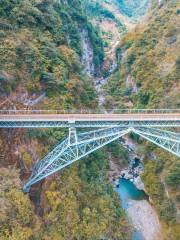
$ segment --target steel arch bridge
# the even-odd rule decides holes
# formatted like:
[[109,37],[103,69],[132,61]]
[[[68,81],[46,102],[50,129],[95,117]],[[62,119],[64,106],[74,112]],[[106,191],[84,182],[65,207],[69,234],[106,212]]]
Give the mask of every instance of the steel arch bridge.
[[[42,159],[35,164],[32,169],[32,173],[29,179],[25,184],[23,188],[24,192],[28,192],[33,184],[60,170],[98,149],[128,133],[132,132],[168,151],[180,158],[180,134],[178,130],[180,126],[180,109],[159,109],[157,110],[113,110],[102,112],[94,112],[82,110],[78,112],[53,111],[31,110],[21,110],[17,111],[11,110],[10,111],[0,110],[0,128],[49,128],[58,127],[69,128],[69,133],[67,138],[54,147],[55,148]],[[93,128],[94,130],[78,133],[76,128]]]

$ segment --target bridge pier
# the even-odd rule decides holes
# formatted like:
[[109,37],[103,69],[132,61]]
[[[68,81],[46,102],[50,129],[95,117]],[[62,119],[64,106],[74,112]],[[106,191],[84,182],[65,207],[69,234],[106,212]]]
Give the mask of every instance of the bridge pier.
[[75,143],[77,143],[77,137],[76,128],[74,127],[70,127],[69,130],[69,136],[68,141],[69,145]]

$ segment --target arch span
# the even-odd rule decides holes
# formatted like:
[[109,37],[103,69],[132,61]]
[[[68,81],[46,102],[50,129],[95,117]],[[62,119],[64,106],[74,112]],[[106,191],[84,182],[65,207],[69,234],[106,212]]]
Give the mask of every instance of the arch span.
[[61,142],[49,153],[41,160],[37,162],[32,169],[32,173],[29,179],[26,183],[23,188],[24,192],[28,192],[33,184],[60,170],[91,153],[111,142],[119,138],[128,133],[132,132],[140,136],[179,157],[180,157],[180,134],[156,128],[144,127],[116,127],[104,128],[93,131],[77,134],[76,128],[72,127],[73,128],[69,128],[69,136],[65,140]]

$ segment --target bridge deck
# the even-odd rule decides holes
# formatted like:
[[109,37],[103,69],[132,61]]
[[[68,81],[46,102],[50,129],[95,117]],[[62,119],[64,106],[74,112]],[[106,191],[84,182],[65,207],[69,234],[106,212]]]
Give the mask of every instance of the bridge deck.
[[23,112],[19,111],[20,112],[9,112],[5,113],[0,111],[0,128],[37,128],[44,127],[42,128],[53,127],[72,127],[72,125],[76,127],[104,127],[129,126],[135,127],[139,126],[160,127],[180,127],[180,112],[162,113],[146,113],[148,112],[140,113],[121,113],[117,114],[117,113],[92,114],[68,113],[70,114],[64,113],[66,114],[58,113],[54,114],[54,112],[46,113],[48,112],[26,112],[28,111]]
[[90,122],[101,121],[180,121],[180,113],[161,113],[163,114],[157,113],[141,113],[119,114],[110,114],[112,113],[106,114],[107,113],[103,114],[1,114],[0,117],[0,121],[8,121],[21,122],[19,121],[26,122],[30,121],[33,122],[42,122],[40,121],[55,122],[59,121],[62,122],[71,122],[73,121],[78,122],[82,122],[86,121]]

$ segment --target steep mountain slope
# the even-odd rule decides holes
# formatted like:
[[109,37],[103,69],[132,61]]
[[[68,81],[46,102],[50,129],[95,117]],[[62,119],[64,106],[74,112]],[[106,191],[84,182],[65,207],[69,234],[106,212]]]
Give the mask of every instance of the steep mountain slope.
[[84,3],[84,7],[86,11],[86,14],[94,26],[98,31],[104,43],[105,55],[106,56],[104,66],[106,71],[114,61],[116,48],[120,39],[124,34],[128,30],[134,27],[136,22],[138,21],[140,16],[144,15],[147,10],[149,6],[149,0],[141,1],[129,1],[107,0],[106,1],[100,0],[85,0]]
[[[86,14],[93,25],[97,30],[102,38],[105,52],[105,60],[103,68],[106,73],[111,67],[112,62],[114,62],[115,56],[115,51],[118,44],[120,38],[122,34],[126,31],[126,27],[122,21],[114,14],[115,5],[113,1],[111,2],[107,1],[95,0],[88,0],[84,1],[84,9],[86,10]],[[118,10],[119,14],[121,13]]]
[[105,176],[107,160],[99,161],[99,159],[105,159],[105,154],[96,153],[78,166],[77,164],[70,168],[65,170],[59,177],[56,173],[56,179],[50,178],[42,187],[41,199],[37,200],[40,193],[36,191],[34,196],[30,198],[36,198],[36,215],[32,202],[30,202],[29,197],[22,192],[19,177],[19,173],[16,169],[0,168],[0,172],[1,176],[0,181],[0,239],[5,240],[9,239],[20,240],[39,240],[43,239],[52,240],[66,240],[85,239],[89,240],[102,238],[126,240],[130,240],[130,229],[124,214],[119,205],[119,200],[110,185],[99,176]]
[[[179,71],[179,7],[177,1],[153,1],[153,9],[147,21],[125,35],[119,45],[119,40],[126,31],[134,27],[134,23],[147,9],[148,1],[88,0],[1,0],[0,7],[0,109],[19,108],[66,109],[97,108],[97,96],[92,81],[92,76],[99,74],[105,55],[110,63],[105,70],[107,70],[114,60],[115,54],[119,63],[118,70],[109,81],[106,87],[107,97],[106,106],[110,108],[131,107],[147,108],[162,107],[179,107],[179,83],[178,79]],[[131,240],[131,230],[124,212],[119,204],[119,200],[107,180],[108,163],[107,150],[98,151],[85,159],[54,175],[33,187],[29,196],[22,193],[19,177],[24,181],[29,175],[33,164],[47,153],[51,148],[68,133],[61,129],[19,130],[0,130],[0,239],[5,240],[15,239],[22,240],[97,240],[102,239],[115,240]],[[143,141],[143,147],[139,148],[139,152],[145,156],[145,170],[143,177],[147,190],[161,218],[163,226],[165,240],[179,240],[179,214],[178,210],[180,202],[179,183],[179,160],[171,155]],[[118,158],[127,164],[128,153],[117,146]],[[142,144],[142,139],[136,140]],[[154,156],[155,161],[149,156]]]
[[[179,66],[180,52],[180,33],[179,16],[180,6],[177,1],[161,1],[161,5],[154,2],[152,11],[144,23],[137,26],[136,29],[127,33],[121,41],[117,53],[119,64],[118,71],[114,74],[105,87],[106,95],[107,93],[106,108],[153,108],[179,108],[180,104],[180,83],[179,78],[180,70]],[[145,156],[144,164],[145,170],[143,178],[147,191],[150,196],[159,215],[163,226],[164,239],[171,240],[178,240],[180,237],[179,225],[180,217],[180,204],[179,199],[180,193],[179,188],[180,164],[179,159],[157,147],[138,138],[138,143],[144,145],[139,147],[139,152]]]
[[[93,106],[95,103],[95,96],[92,91],[93,87],[91,83],[85,84],[85,76],[82,70],[81,59],[83,55],[82,48],[81,33],[82,29],[86,30],[91,41],[93,54],[93,63],[96,70],[101,66],[103,59],[103,50],[102,43],[97,33],[87,19],[83,12],[82,8],[79,1],[63,1],[63,2],[43,0],[41,1],[8,1],[2,0],[0,8],[0,26],[1,50],[0,48],[1,61],[0,66],[1,70],[0,75],[1,86],[0,91],[4,101],[8,95],[9,100],[12,100],[14,104],[22,106],[25,101],[23,94],[31,98],[35,95],[38,97],[43,91],[48,97],[44,105],[50,104],[52,108],[58,108],[59,104],[62,108],[66,108],[70,105],[81,106],[82,102],[86,105]],[[18,94],[13,95],[13,91],[17,91],[21,97],[18,100]]]
[[147,19],[148,24],[138,25],[136,29],[128,33],[122,40],[119,47],[118,54],[120,61],[119,71],[114,76],[107,87],[107,91],[109,95],[109,101],[111,105],[114,100],[114,105],[123,107],[152,108],[165,108],[172,107],[174,108],[179,106],[179,91],[180,87],[179,82],[179,48],[180,44],[179,25],[179,8],[178,3],[174,2],[167,2],[163,7],[155,9],[153,15],[150,15],[148,21]]
[[[50,150],[52,146],[62,139],[65,135],[65,130],[61,129],[26,130],[18,129],[16,130],[0,130],[0,239],[5,240],[15,239],[20,240],[67,240],[84,239],[88,240],[97,239],[115,239],[130,240],[131,231],[125,215],[120,205],[119,200],[107,180],[108,160],[105,151],[98,152],[84,160],[81,164],[77,163],[43,182],[33,187],[29,196],[22,193],[22,184],[29,175],[33,164]],[[0,100],[0,109],[25,108],[51,109],[84,108],[97,106],[96,94],[91,80],[84,70],[84,54],[83,50],[90,46],[92,53],[92,61],[97,72],[103,61],[103,49],[102,42],[96,31],[88,21],[84,14],[79,0],[12,0],[2,0],[0,4]]]

